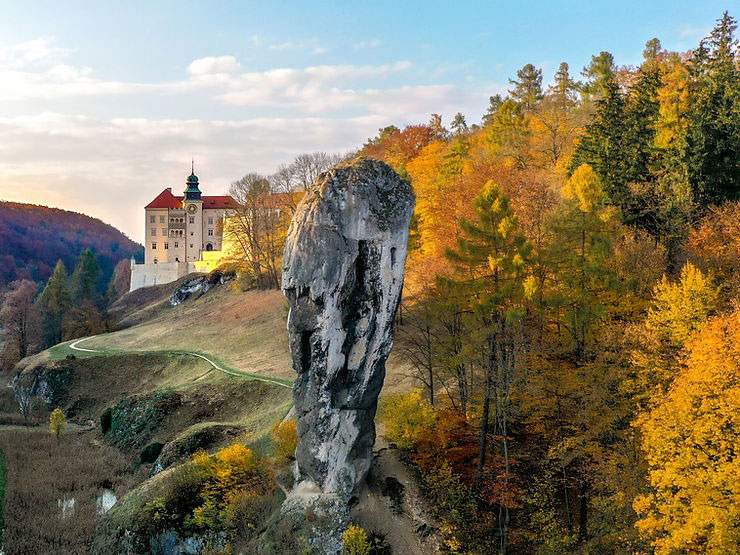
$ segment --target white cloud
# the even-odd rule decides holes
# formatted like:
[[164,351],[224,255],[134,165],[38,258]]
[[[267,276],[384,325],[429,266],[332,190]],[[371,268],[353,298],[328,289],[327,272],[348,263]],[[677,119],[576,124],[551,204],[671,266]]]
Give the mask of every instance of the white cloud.
[[231,74],[240,70],[240,64],[234,56],[230,55],[223,55],[225,56],[199,58],[193,61],[188,67],[188,71],[191,76],[209,75],[218,74]]
[[[138,82],[97,78],[93,68],[73,63],[68,51],[56,48],[51,40],[40,40],[0,49],[0,101],[21,101],[0,112],[0,198],[50,204],[100,217],[141,240],[141,208],[165,186],[182,187],[191,156],[195,157],[204,191],[212,195],[225,191],[229,183],[248,171],[269,172],[304,151],[345,151],[357,147],[384,125],[424,122],[432,111],[448,116],[462,110],[472,123],[485,107],[491,90],[475,90],[468,86],[443,83],[427,72],[424,77],[432,82],[418,82],[418,68],[409,60],[371,65],[329,64],[247,71],[233,54],[193,59],[181,79],[158,82]],[[169,95],[161,117],[141,117],[140,106],[160,95]],[[220,118],[174,117],[193,108],[194,114],[217,112]],[[253,44],[270,48],[265,40],[253,36]],[[108,97],[115,97],[115,109],[111,109]]]
[[0,68],[7,68],[16,69],[31,66],[45,60],[55,60],[64,57],[69,51],[61,48],[55,47],[52,40],[44,38],[39,38],[8,46],[0,46]]
[[0,150],[0,199],[51,204],[102,218],[138,240],[142,240],[141,209],[164,187],[171,186],[177,191],[184,187],[184,180],[189,170],[189,157],[194,156],[205,194],[217,194],[225,192],[230,182],[250,171],[270,173],[281,163],[289,161],[299,153],[318,150],[343,151],[360,143],[390,121],[380,116],[365,116],[344,119],[307,117],[297,118],[255,118],[242,120],[162,119],[132,118],[97,119],[88,116],[44,113],[38,115],[0,118],[0,135],[4,138]]

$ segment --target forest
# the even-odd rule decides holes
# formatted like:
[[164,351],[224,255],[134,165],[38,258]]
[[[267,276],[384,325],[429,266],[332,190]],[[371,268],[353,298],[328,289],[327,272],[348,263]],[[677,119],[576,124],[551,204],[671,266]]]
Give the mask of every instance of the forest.
[[435,114],[428,124],[383,128],[360,152],[383,160],[411,181],[417,196],[405,290],[396,333],[398,345],[420,387],[416,392],[387,398],[379,413],[387,436],[405,450],[408,461],[416,467],[441,519],[449,552],[592,553],[736,553],[740,546],[740,465],[738,458],[740,420],[740,85],[735,20],[727,12],[692,52],[666,52],[656,38],[648,41],[639,67],[620,66],[608,51],[594,55],[578,81],[566,63],[561,63],[550,87],[543,87],[543,71],[527,63],[512,79],[507,96],[493,95],[483,122],[471,125],[458,113],[447,130]]
[[69,268],[75,264],[77,256],[86,248],[90,248],[95,252],[101,267],[101,287],[105,287],[117,262],[140,254],[141,246],[129,239],[115,228],[99,220],[79,213],[41,206],[10,202],[0,202],[0,291],[14,280],[27,279],[41,283],[49,278],[57,261],[61,259]]

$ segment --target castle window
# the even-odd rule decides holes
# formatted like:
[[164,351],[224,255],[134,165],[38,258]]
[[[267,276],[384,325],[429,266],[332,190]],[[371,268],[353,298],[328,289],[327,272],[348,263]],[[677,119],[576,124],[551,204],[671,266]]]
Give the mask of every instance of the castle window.
[[163,228],[162,227],[161,234],[162,236],[166,237],[167,235],[167,229]]
[[156,228],[151,228],[151,234],[152,236],[156,236]]
[[193,248],[193,244],[190,244],[190,248],[192,249]]
[[208,224],[212,225],[213,223],[213,217],[209,217],[208,220]]
[[165,223],[166,219],[165,220],[165,216],[160,216],[159,220],[161,224],[162,223]]
[[156,221],[156,217],[152,215],[151,217],[150,215],[150,223],[155,223]]
[[194,224],[195,222],[195,217],[191,216],[189,218],[189,222],[190,224]]
[[165,242],[164,245],[164,249],[167,250],[169,249],[169,243]]
[[158,243],[154,242],[152,244],[152,249],[155,250],[156,250],[157,246],[157,244]]
[[174,243],[174,247],[175,249],[179,248],[179,243],[177,242]]
[[208,232],[208,236],[213,236],[213,229],[209,229]]

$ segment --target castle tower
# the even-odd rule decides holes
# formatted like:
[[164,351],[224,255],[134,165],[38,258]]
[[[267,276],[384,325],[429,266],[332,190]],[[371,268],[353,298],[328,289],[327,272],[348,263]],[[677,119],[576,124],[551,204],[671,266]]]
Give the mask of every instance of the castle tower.
[[201,194],[198,177],[194,173],[194,167],[191,166],[191,173],[186,182],[186,188],[184,192],[183,207],[186,212],[186,231],[185,244],[186,262],[194,262],[200,259],[200,252],[203,246],[203,202],[201,198]]

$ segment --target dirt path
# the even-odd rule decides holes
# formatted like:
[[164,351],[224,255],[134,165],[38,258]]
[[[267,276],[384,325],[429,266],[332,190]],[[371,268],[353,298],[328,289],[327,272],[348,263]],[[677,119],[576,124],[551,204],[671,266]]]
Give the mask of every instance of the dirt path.
[[[175,353],[199,358],[207,362],[214,369],[228,375],[238,377],[259,381],[287,388],[292,389],[292,386],[277,380],[255,374],[240,372],[226,368],[221,365],[207,356],[202,354],[190,351],[181,351],[179,350]],[[78,346],[81,342],[96,338],[92,336],[76,340],[69,344],[69,348],[76,351],[90,353],[107,354],[109,351],[92,349]],[[122,352],[141,353],[154,352],[156,351],[137,350],[132,351],[120,351]],[[205,375],[198,378],[202,379]]]

